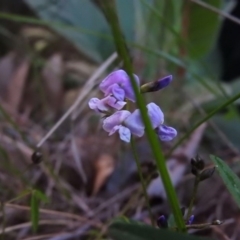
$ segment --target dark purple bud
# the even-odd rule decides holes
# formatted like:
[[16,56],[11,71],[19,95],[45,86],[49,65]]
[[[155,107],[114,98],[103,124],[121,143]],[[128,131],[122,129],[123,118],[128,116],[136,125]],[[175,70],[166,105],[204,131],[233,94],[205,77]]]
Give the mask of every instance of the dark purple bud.
[[202,158],[198,155],[196,157],[191,159],[191,165],[193,166],[198,170],[203,170],[205,166],[205,164]]
[[191,225],[193,223],[194,219],[194,215],[191,215],[187,223],[189,225]]
[[141,91],[141,93],[152,92],[158,91],[166,87],[171,83],[172,79],[172,75],[168,75],[170,76],[167,76],[163,78],[156,81],[150,82],[145,84],[140,87]]
[[196,176],[198,176],[198,171],[196,167],[194,166],[192,166],[191,171],[192,174]]
[[159,228],[168,228],[168,224],[167,220],[164,215],[161,215],[157,220],[157,224]]
[[200,179],[198,180],[203,181],[211,177],[213,174],[215,170],[215,167],[211,168],[209,168],[202,171],[200,175]]

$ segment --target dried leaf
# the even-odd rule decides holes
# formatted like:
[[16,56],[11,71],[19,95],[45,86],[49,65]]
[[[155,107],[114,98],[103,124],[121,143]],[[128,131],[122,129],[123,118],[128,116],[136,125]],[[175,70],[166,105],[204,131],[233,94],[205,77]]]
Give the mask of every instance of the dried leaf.
[[96,169],[96,175],[95,179],[92,194],[93,192],[93,195],[97,194],[101,187],[102,187],[106,180],[114,170],[114,160],[112,157],[112,156],[106,154],[102,154],[98,160],[97,159],[95,167]]
[[30,63],[28,59],[26,59],[22,61],[13,74],[8,86],[7,93],[7,102],[9,106],[10,106],[12,110],[17,111],[21,102],[22,97],[24,90],[25,83],[27,79],[28,71],[29,71]]
[[0,93],[1,97],[5,99],[7,95],[6,94],[7,87],[11,79],[13,72],[15,68],[15,64],[16,54],[15,52],[10,52],[10,53],[3,57],[0,61]]
[[54,54],[48,61],[45,66],[42,73],[44,84],[46,91],[49,105],[54,111],[58,111],[60,109],[63,97],[62,98],[63,92],[62,83],[61,78],[62,80],[64,70],[62,56],[59,54]]

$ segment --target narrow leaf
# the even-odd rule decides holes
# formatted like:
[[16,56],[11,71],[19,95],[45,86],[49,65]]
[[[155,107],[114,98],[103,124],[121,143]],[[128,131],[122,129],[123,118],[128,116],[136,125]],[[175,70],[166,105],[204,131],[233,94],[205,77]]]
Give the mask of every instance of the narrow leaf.
[[45,203],[49,202],[49,200],[47,196],[39,190],[35,190],[35,195],[38,200],[40,200]]
[[39,201],[35,194],[35,191],[32,192],[31,201],[31,218],[32,228],[34,232],[36,232],[38,227],[39,217]]
[[120,222],[115,222],[110,226],[109,231],[109,235],[115,240],[159,240],[161,239],[168,240],[208,240],[204,238],[200,238],[193,236],[181,233],[166,230],[158,229],[148,225],[131,224]]
[[[220,22],[218,14],[208,9],[202,7],[193,2],[189,3],[190,7],[189,12],[189,35],[188,37],[190,45],[189,53],[192,58],[197,59],[205,55],[209,51],[212,46],[217,33],[218,27]],[[205,2],[214,7],[220,8],[222,1],[220,0],[205,0]]]
[[224,161],[217,157],[213,155],[210,155],[210,156],[212,160],[215,164],[216,168],[220,175],[227,188],[234,199],[239,207],[240,207],[240,180],[238,177],[230,168]]
[[176,227],[176,224],[173,214],[171,214],[168,219],[168,224],[169,228],[173,228]]

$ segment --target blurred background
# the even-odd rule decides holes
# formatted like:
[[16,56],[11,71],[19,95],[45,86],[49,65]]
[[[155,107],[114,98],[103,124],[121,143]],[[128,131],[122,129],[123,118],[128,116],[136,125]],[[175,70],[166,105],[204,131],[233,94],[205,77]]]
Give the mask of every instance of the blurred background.
[[[88,109],[89,98],[102,96],[98,89],[99,82],[112,71],[122,67],[116,56],[114,43],[109,26],[95,0],[0,0],[0,195],[4,208],[0,212],[2,232],[4,228],[4,239],[52,239],[56,240],[71,239],[108,239],[106,235],[107,226],[113,218],[123,215],[136,220],[150,223],[145,201],[143,197],[134,160],[129,145],[120,142],[117,135],[108,137],[101,127],[101,117]],[[224,159],[237,174],[240,172],[239,155],[240,145],[240,122],[238,101],[217,114],[191,134],[187,139],[173,150],[174,144],[191,129],[194,124],[240,91],[240,0],[115,0],[120,21],[132,58],[134,69],[142,84],[172,74],[174,80],[170,86],[160,92],[144,95],[147,102],[153,101],[160,105],[165,114],[166,124],[178,129],[178,138],[173,142],[162,145],[164,153],[168,156],[168,167],[182,206],[188,206],[193,184],[193,177],[190,172],[189,162],[198,152],[209,167],[212,165],[208,154],[214,154]],[[191,231],[199,235],[210,236],[216,239],[240,239],[239,225],[240,212],[216,173],[213,178],[201,184],[194,210],[196,223],[218,219],[225,220],[225,224],[218,228]],[[147,141],[144,137],[137,140],[137,146],[145,178],[148,182],[148,192],[151,202],[153,213],[156,218],[161,214],[169,215],[170,211],[161,182],[157,176],[152,155]],[[31,231],[31,218],[29,189],[38,189],[43,194],[45,201],[40,203],[39,227],[36,234]],[[74,107],[67,118],[41,147],[39,151],[43,155],[41,164],[32,164],[31,156],[39,142],[54,125],[73,105]]]

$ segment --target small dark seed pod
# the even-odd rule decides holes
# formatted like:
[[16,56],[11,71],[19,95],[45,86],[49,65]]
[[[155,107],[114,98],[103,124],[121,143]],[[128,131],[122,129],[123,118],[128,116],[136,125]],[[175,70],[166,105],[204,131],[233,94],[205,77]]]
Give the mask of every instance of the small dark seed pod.
[[31,159],[33,163],[34,164],[38,164],[42,162],[42,153],[38,151],[36,151],[32,154]]

